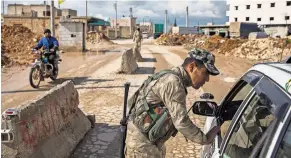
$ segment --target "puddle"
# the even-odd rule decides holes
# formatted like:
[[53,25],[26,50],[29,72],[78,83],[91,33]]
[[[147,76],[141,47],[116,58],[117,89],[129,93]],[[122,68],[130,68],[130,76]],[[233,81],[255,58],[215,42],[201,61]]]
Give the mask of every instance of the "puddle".
[[237,78],[227,77],[223,79],[225,82],[233,83],[236,82],[237,79],[235,79]]
[[103,55],[111,53],[119,53],[122,51],[118,50],[90,50],[81,54],[84,55],[89,55],[87,56],[96,55]]

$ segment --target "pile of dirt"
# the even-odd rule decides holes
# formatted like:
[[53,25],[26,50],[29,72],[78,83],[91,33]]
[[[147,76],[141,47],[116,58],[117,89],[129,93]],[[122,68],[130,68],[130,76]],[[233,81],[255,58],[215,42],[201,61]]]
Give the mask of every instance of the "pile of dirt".
[[86,40],[88,43],[95,44],[115,44],[103,33],[102,33],[94,31],[91,31],[87,33]]
[[243,39],[233,39],[223,38],[217,35],[214,35],[209,37],[202,35],[193,35],[163,34],[156,40],[156,44],[161,45],[172,45],[170,46],[179,45],[183,45],[186,49],[190,50],[194,48],[198,48],[207,50],[216,54],[220,54],[228,56],[232,56],[254,60],[260,60],[277,61],[283,52],[283,55],[291,54],[291,43],[290,39],[277,39],[271,38],[251,40]]
[[[11,61],[7,56],[5,52],[6,52],[5,46],[2,44],[1,47],[1,67],[6,66],[10,66],[11,62]],[[3,43],[2,39],[1,42]]]
[[195,39],[201,38],[204,36],[202,35],[197,35],[191,34],[187,35],[171,34],[162,34],[155,42],[155,44],[160,45],[166,45],[170,46],[181,45],[188,44],[195,41]]
[[1,54],[2,60],[1,58],[2,63],[1,66],[11,66],[16,64],[17,65],[27,65],[32,63],[34,59],[34,57],[31,53],[31,49],[37,44],[37,42],[41,37],[41,35],[37,35],[31,31],[31,30],[26,27],[19,25],[13,26],[9,26],[3,25],[1,31],[2,35],[1,36],[1,43],[2,41],[1,50]]
[[244,43],[239,47],[232,50],[228,52],[221,53],[227,56],[232,56],[254,60],[255,60],[278,61],[282,53],[284,54],[282,55],[290,55],[291,53],[291,43],[287,43],[285,39],[280,39],[266,38],[268,39],[264,39],[250,40]]

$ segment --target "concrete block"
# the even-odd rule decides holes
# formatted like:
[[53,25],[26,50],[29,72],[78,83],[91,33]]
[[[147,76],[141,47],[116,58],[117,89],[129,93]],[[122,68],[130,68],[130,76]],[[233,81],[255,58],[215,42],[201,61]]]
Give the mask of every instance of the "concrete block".
[[126,49],[122,54],[122,59],[120,65],[121,66],[119,70],[118,69],[118,73],[122,73],[131,74],[135,72],[138,67],[138,66],[133,54],[133,50],[131,49]]
[[12,130],[15,137],[12,143],[2,143],[2,152],[1,157],[6,158],[14,158],[18,157],[25,158],[60,158],[69,157],[71,153],[77,145],[83,138],[90,128],[91,124],[89,120],[82,111],[78,108],[79,102],[79,96],[77,90],[76,90],[72,81],[68,81],[55,87],[44,95],[39,97],[36,100],[24,105],[19,106],[17,109],[18,113],[17,116],[7,119],[2,119],[8,126]]

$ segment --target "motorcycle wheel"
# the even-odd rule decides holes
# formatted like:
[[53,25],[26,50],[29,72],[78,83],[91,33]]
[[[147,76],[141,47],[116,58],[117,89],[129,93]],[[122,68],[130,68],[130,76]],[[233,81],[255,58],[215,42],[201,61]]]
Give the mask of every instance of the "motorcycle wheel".
[[41,73],[40,68],[41,67],[37,66],[33,68],[32,67],[30,72],[29,79],[30,85],[34,88],[39,88],[39,86],[41,79]]
[[56,80],[58,75],[58,70],[57,72],[56,70],[55,75],[51,76],[50,77],[51,80],[55,81]]

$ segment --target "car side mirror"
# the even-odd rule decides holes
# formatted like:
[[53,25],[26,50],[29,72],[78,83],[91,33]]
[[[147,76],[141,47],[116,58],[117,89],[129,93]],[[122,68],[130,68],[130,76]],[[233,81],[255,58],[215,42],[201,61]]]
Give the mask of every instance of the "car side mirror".
[[217,108],[217,104],[215,102],[209,101],[197,101],[193,104],[192,108],[192,112],[195,114],[206,116],[215,116]]

